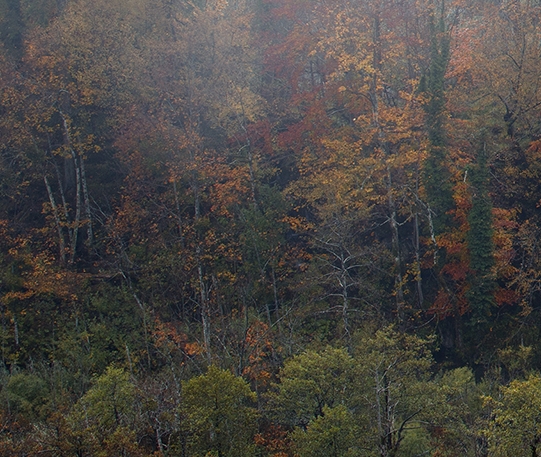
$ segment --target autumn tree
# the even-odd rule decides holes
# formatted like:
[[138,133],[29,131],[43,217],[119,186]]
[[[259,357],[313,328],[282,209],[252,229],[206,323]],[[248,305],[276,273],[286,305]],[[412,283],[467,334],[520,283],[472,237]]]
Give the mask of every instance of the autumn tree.
[[[419,270],[420,244],[414,241],[414,249],[405,249],[406,241],[418,237],[419,212],[424,211],[418,192],[421,159],[421,139],[422,108],[415,92],[421,75],[418,69],[426,59],[426,55],[415,55],[414,48],[422,50],[425,24],[412,21],[413,10],[425,19],[420,5],[412,3],[401,8],[385,8],[377,2],[364,3],[361,8],[344,3],[333,5],[319,3],[308,11],[303,3],[277,2],[274,12],[286,25],[287,33],[268,52],[269,65],[290,91],[295,110],[289,109],[287,130],[278,134],[280,148],[295,153],[294,168],[300,176],[290,184],[288,191],[313,224],[299,225],[310,236],[313,249],[322,255],[314,256],[321,280],[331,285],[320,302],[341,313],[343,337],[350,338],[350,319],[361,307],[359,297],[365,297],[369,308],[372,301],[380,301],[378,283],[386,290],[389,281],[394,282],[392,309],[381,310],[383,315],[403,321],[410,305],[405,302],[406,293],[414,291],[417,307],[423,300],[421,277],[414,272]],[[366,247],[376,243],[378,252],[389,253],[385,261],[394,263],[392,269],[383,265],[371,266],[361,260],[370,257]],[[369,275],[380,269],[392,272],[389,276],[374,278]],[[277,58],[282,52],[289,56],[287,65]]]

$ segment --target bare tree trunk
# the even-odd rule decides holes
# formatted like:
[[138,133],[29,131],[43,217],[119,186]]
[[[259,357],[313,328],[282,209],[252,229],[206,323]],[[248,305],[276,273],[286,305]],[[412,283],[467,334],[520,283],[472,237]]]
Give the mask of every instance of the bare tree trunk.
[[83,157],[79,157],[80,166],[81,178],[85,209],[87,220],[87,243],[90,248],[93,244],[93,229],[92,214],[90,205],[90,201],[87,183],[86,174]]
[[[252,146],[249,138],[247,142],[248,152],[248,159],[249,171],[251,191],[251,195],[255,209],[259,209],[258,200],[257,202],[256,183],[253,155],[252,152]],[[246,133],[248,131],[245,129]]]
[[[53,161],[55,168],[61,198],[65,221],[69,222],[70,218],[64,190],[63,185],[60,174],[57,164]],[[67,229],[70,248],[70,250],[73,243],[73,236],[72,229],[68,227]]]
[[[134,298],[141,311],[143,319],[143,323],[144,335],[147,357],[147,362],[149,369],[151,366],[150,349],[148,332],[147,315],[144,304],[139,298],[133,289],[132,285],[131,280],[128,275],[127,276],[122,270],[121,273],[125,280],[126,280]],[[126,346],[127,350],[129,348]]]
[[14,337],[15,345],[18,349],[19,345],[19,334],[17,320],[15,314],[13,314],[14,332]]
[[206,286],[204,281],[203,270],[202,264],[200,260],[200,249],[199,245],[197,249],[198,263],[198,274],[200,291],[201,307],[201,315],[203,330],[203,337],[207,359],[210,365],[211,359],[211,349],[210,326],[210,309],[207,291]]
[[414,221],[414,229],[415,245],[416,279],[416,284],[418,299],[418,303],[419,309],[423,309],[422,308],[424,301],[423,287],[422,283],[421,268],[420,241],[419,214],[415,212]]
[[348,349],[351,349],[351,339],[349,322],[348,315],[349,309],[348,278],[348,271],[345,259],[343,253],[341,253],[341,274],[339,280],[342,290],[342,317],[344,328],[344,333],[347,343]]
[[60,218],[58,212],[58,208],[50,185],[48,179],[46,175],[44,175],[44,180],[45,184],[48,194],[52,209],[56,227],[58,232],[60,257],[62,264],[65,265],[66,263],[66,258],[65,243],[61,223]]
[[[416,273],[416,284],[419,310],[423,308],[424,300],[423,286],[422,281],[421,268],[420,229],[419,214],[421,210],[419,208],[415,211],[414,220],[414,235],[415,251]],[[420,155],[419,152],[417,157],[416,178],[415,198],[418,202],[422,201],[419,196],[420,174]]]
[[81,180],[80,169],[77,162],[77,156],[74,150],[70,148],[73,160],[75,165],[76,177],[76,208],[73,231],[73,240],[70,261],[71,264],[73,264],[75,260],[78,237],[78,233],[80,224],[81,216]]
[[64,139],[70,151],[72,159],[74,164],[76,177],[76,203],[75,201],[76,211],[75,218],[73,222],[73,237],[71,245],[71,250],[70,263],[73,264],[75,260],[79,229],[81,217],[81,169],[77,159],[78,157],[72,146],[71,138],[68,125],[67,120],[62,111],[59,112],[62,118],[65,138]]
[[395,274],[395,289],[397,313],[399,324],[404,323],[404,298],[403,285],[402,266],[400,244],[400,240],[398,228],[397,214],[396,207],[393,195],[393,185],[391,171],[388,165],[387,168],[387,182],[388,202],[390,214],[390,222],[392,238],[392,252],[394,260]]

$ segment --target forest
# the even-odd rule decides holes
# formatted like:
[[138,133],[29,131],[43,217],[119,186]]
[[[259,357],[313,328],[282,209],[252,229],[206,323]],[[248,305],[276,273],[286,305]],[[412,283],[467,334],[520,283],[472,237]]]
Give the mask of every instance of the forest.
[[541,2],[531,0],[0,0],[0,457],[90,457],[537,457],[541,450]]

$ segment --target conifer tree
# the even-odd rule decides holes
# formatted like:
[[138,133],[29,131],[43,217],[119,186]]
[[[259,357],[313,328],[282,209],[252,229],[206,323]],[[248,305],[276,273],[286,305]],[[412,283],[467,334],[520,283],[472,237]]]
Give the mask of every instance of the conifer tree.
[[472,206],[468,216],[469,230],[466,238],[470,256],[470,269],[472,273],[469,283],[470,287],[467,294],[474,322],[483,322],[490,314],[490,308],[494,300],[495,282],[493,273],[494,259],[493,224],[492,205],[489,193],[489,173],[487,163],[486,145],[484,145],[479,152],[476,165],[470,169],[470,181],[472,196]]
[[449,50],[449,37],[445,30],[445,26],[442,16],[436,26],[433,22],[431,28],[431,59],[427,78],[423,78],[421,89],[427,94],[429,99],[425,109],[427,114],[427,125],[429,144],[428,156],[424,164],[424,184],[436,235],[441,234],[451,223],[449,212],[454,207],[450,172],[447,166],[447,144],[443,122],[445,110],[445,94],[444,81],[450,55]]

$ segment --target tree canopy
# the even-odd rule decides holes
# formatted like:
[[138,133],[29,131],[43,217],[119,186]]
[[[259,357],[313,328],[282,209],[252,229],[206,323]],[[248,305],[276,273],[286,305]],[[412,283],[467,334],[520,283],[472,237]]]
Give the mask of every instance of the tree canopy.
[[541,265],[540,261],[541,143],[541,7],[537,1],[405,1],[191,0],[182,2],[139,0],[0,0],[0,455],[110,456],[366,456],[463,455],[538,455],[539,439],[535,424],[536,385],[540,364]]

